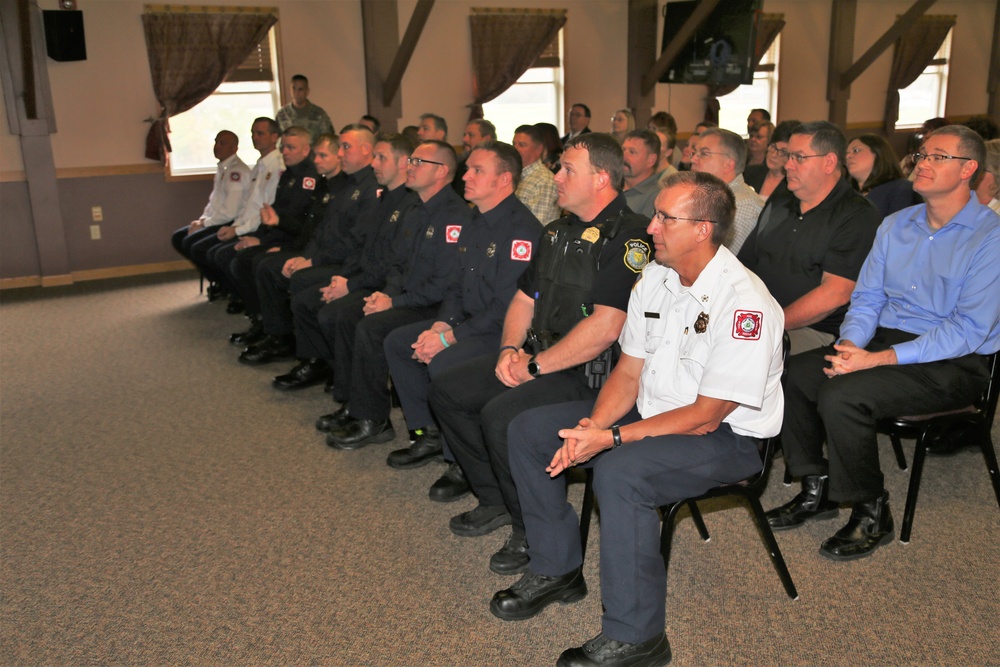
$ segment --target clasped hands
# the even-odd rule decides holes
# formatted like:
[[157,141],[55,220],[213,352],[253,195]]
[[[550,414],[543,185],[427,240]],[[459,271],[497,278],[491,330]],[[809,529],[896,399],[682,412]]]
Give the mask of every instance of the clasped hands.
[[499,356],[495,371],[495,375],[505,386],[514,387],[534,379],[527,369],[527,365],[531,355],[527,354],[523,349],[513,350],[504,348]]
[[320,289],[322,299],[325,303],[329,303],[344,296],[348,293],[347,280],[340,276],[333,276],[329,285]]
[[381,292],[375,292],[364,299],[365,303],[363,310],[364,315],[369,315],[387,310],[392,308],[392,298]]
[[602,451],[609,448],[613,445],[613,438],[610,430],[600,428],[588,417],[580,420],[577,426],[571,429],[563,429],[558,432],[558,436],[565,441],[563,445],[556,453],[546,470],[552,479],[571,466],[586,462]]
[[891,348],[880,352],[870,352],[857,346],[852,341],[844,339],[833,346],[837,354],[824,356],[824,359],[830,363],[830,368],[823,367],[823,372],[830,378],[838,375],[842,375],[883,365],[894,365],[896,361],[895,351]]
[[449,345],[455,342],[451,327],[444,322],[435,322],[430,329],[423,331],[411,346],[413,350],[412,358],[425,364],[429,364],[434,357],[446,347],[442,339],[443,335],[447,341],[450,336],[453,340],[449,341]]

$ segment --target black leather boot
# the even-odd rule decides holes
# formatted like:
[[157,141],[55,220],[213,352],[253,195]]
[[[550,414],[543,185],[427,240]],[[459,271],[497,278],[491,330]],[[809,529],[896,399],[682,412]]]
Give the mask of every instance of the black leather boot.
[[828,476],[808,475],[802,478],[802,491],[789,502],[765,513],[768,522],[772,529],[777,531],[795,528],[800,526],[809,520],[817,520],[835,518],[839,512],[838,505],[828,500]]
[[849,522],[833,536],[825,541],[820,548],[820,554],[832,560],[843,561],[859,559],[871,555],[882,545],[891,542],[894,537],[894,524],[888,502],[889,494],[884,490],[879,497],[873,500],[854,504]]

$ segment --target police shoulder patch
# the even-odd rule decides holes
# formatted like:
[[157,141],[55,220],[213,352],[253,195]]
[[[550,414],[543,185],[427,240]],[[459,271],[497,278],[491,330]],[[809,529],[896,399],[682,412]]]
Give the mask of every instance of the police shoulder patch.
[[631,270],[636,273],[640,273],[649,261],[650,253],[650,246],[647,241],[640,239],[629,239],[625,244],[624,264]]

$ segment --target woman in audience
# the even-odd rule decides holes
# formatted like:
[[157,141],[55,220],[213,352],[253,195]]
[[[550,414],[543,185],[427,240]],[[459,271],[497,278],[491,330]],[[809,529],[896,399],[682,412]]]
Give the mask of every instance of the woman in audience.
[[771,134],[771,138],[766,150],[765,163],[761,165],[753,165],[746,168],[743,175],[745,182],[757,192],[765,201],[779,188],[785,188],[785,176],[784,167],[788,157],[787,151],[788,143],[792,133],[801,123],[795,120],[782,121],[776,126]]
[[750,133],[747,142],[747,166],[761,165],[765,164],[767,149],[769,145],[772,134],[775,128],[774,124],[770,122],[765,122],[756,126]]
[[986,142],[986,159],[980,179],[975,191],[979,202],[989,207],[1000,216],[1000,139],[994,139]]
[[883,217],[907,207],[920,203],[922,199],[912,191],[912,183],[904,177],[897,157],[888,142],[880,135],[866,134],[853,139],[848,145],[846,157],[846,167],[856,187],[880,212]]
[[545,122],[541,122],[534,125],[542,132],[544,140],[545,150],[541,161],[554,173],[558,172],[560,168],[560,158],[563,148],[560,136],[558,130],[555,125]]
[[633,115],[629,109],[619,109],[614,113],[611,123],[611,134],[617,140],[619,144],[623,143],[624,139],[627,134],[635,129],[635,123]]

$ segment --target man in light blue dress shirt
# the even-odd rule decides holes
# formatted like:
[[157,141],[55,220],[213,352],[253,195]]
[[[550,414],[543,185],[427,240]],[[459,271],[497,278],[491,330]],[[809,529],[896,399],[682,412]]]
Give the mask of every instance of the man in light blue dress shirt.
[[[850,521],[820,547],[821,556],[840,561],[866,557],[894,538],[894,528],[879,462],[875,428],[878,419],[906,414],[926,414],[960,408],[972,403],[987,386],[989,375],[985,356],[1000,350],[1000,303],[995,288],[1000,279],[1000,216],[978,202],[970,188],[985,161],[985,145],[979,135],[963,126],[947,126],[928,135],[916,156],[914,190],[923,196],[926,203],[901,210],[885,219],[861,271],[837,344],[790,358],[782,441],[790,472],[802,479],[802,491],[791,501],[767,513],[774,530],[795,528],[809,520],[834,518],[840,502],[853,505]],[[823,440],[828,444],[828,458],[823,458]]]

